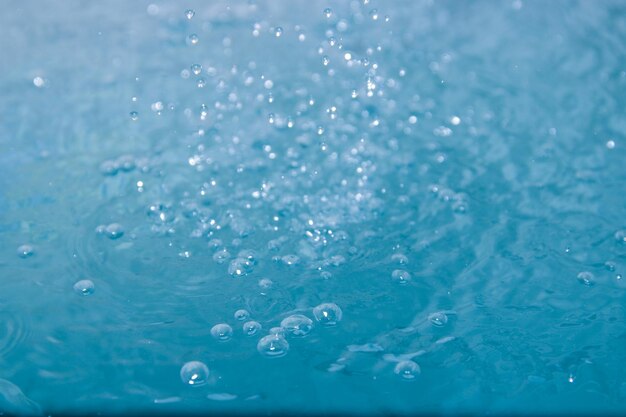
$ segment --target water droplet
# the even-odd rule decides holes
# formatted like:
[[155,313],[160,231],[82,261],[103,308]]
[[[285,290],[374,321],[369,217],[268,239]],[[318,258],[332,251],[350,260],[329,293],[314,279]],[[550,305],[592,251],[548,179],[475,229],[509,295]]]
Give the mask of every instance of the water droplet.
[[313,309],[313,314],[316,320],[325,326],[333,326],[337,324],[342,318],[342,311],[340,307],[333,303],[324,303],[317,306]]
[[231,326],[225,323],[221,323],[213,326],[210,332],[215,339],[219,341],[227,341],[231,339],[233,332],[233,330]]
[[247,310],[243,309],[238,309],[234,314],[234,318],[237,320],[242,321],[247,319],[250,317],[250,313]]
[[188,20],[190,20],[194,17],[195,13],[195,11],[191,9],[187,9],[185,12],[185,15]]
[[107,226],[104,230],[105,235],[110,239],[113,240],[120,238],[124,235],[124,230],[122,226],[120,224],[116,223],[112,223]]
[[276,28],[274,33],[276,37],[280,37],[282,35],[283,31],[282,27],[278,27]]
[[188,385],[197,386],[201,386],[207,383],[209,374],[209,370],[207,366],[202,362],[198,361],[191,361],[186,363],[181,367],[180,374],[181,379],[184,384]]
[[131,120],[135,121],[138,120],[138,112],[136,111],[132,111],[129,113]]
[[258,352],[267,357],[271,357],[275,358],[285,356],[289,349],[289,344],[286,339],[282,336],[277,334],[270,334],[260,339],[257,345]]
[[394,373],[406,380],[412,380],[416,378],[421,372],[421,370],[418,364],[410,360],[404,360],[406,361],[401,361],[396,365],[394,369]]
[[586,285],[587,286],[593,286],[595,283],[595,277],[592,273],[587,271],[582,271],[584,272],[580,272],[577,276],[578,281],[582,284]]
[[443,312],[436,312],[434,313],[433,313],[428,316],[428,320],[434,325],[438,327],[441,327],[445,325],[448,321],[448,316]]
[[400,285],[404,285],[411,281],[411,277],[410,273],[404,270],[403,270],[398,269],[393,271],[391,275],[393,281],[399,283]]
[[303,337],[309,334],[313,328],[313,324],[312,320],[305,316],[300,314],[296,314],[290,316],[286,318],[281,321],[281,327],[288,333],[294,336]]
[[242,326],[244,334],[248,336],[253,336],[257,334],[261,329],[262,328],[261,324],[255,321],[249,321],[245,323]]
[[22,258],[26,258],[30,257],[35,254],[34,253],[34,249],[33,245],[26,244],[19,246],[17,249],[17,255]]
[[95,290],[95,286],[94,283],[90,280],[86,279],[78,281],[74,284],[73,288],[75,292],[81,295],[87,296],[93,294]]
[[331,18],[332,14],[332,9],[328,8],[325,8],[323,12],[323,13],[326,18]]

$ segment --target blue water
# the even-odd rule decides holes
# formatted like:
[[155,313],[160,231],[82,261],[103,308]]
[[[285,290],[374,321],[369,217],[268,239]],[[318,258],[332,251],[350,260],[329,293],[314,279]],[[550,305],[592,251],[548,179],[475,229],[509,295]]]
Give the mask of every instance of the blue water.
[[344,0],[156,1],[3,0],[0,7],[0,411],[22,414],[84,412],[391,413],[626,413],[626,99],[626,4],[622,1],[500,1]]

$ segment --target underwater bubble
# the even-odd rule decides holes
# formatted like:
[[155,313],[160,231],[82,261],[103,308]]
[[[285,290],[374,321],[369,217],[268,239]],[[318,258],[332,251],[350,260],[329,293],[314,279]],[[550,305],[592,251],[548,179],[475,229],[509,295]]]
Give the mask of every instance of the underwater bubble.
[[285,329],[282,327],[276,326],[278,327],[274,327],[270,328],[268,333],[271,335],[274,335],[285,336]]
[[248,336],[253,336],[257,334],[261,329],[262,328],[261,324],[255,321],[249,321],[245,323],[244,323],[242,327],[244,333]]
[[238,309],[234,314],[234,318],[237,320],[242,321],[247,319],[250,317],[250,313],[247,310],[243,309]]
[[44,86],[45,85],[45,81],[42,77],[38,76],[37,76],[33,78],[33,84],[38,88],[40,88]]
[[199,78],[196,84],[198,88],[204,88],[206,85],[206,80],[203,78]]
[[187,39],[187,43],[191,45],[195,45],[198,44],[199,40],[199,37],[195,34],[190,34]]
[[260,280],[259,279],[258,285],[263,289],[270,289],[273,285],[273,281],[269,280],[271,279],[264,278]]
[[407,256],[403,254],[399,253],[396,253],[391,256],[391,260],[400,264],[405,265],[403,264],[408,264],[409,261]]
[[185,12],[185,15],[188,20],[190,20],[194,17],[195,13],[195,11],[191,9],[187,9]]
[[252,272],[253,268],[253,263],[249,260],[245,258],[234,258],[230,263],[228,268],[228,272],[231,276],[236,277],[244,276]]
[[108,160],[103,162],[100,166],[100,171],[103,175],[108,176],[114,176],[118,173],[119,169],[119,167],[116,161],[115,161]]
[[188,385],[197,386],[201,386],[207,383],[209,374],[209,370],[207,366],[202,362],[198,361],[191,361],[186,363],[181,367],[180,374],[181,379],[184,384]]
[[124,235],[124,230],[122,226],[120,224],[116,223],[112,223],[112,224],[107,225],[104,231],[104,232],[109,239],[114,240],[120,238]]
[[616,266],[615,262],[609,261],[608,261],[603,264],[608,271],[613,272],[616,270]]
[[342,318],[342,311],[340,307],[333,303],[323,303],[313,308],[313,314],[316,320],[325,326],[333,326],[337,324]]
[[620,243],[626,243],[626,230],[618,230],[614,235],[615,240],[616,240]]
[[615,145],[615,141],[611,140],[608,140],[606,143],[607,150],[608,149],[614,149],[616,144]]
[[79,281],[74,284],[73,288],[75,292],[81,295],[89,295],[93,294],[95,290],[95,286],[93,282],[92,281],[88,279],[84,279]]
[[421,370],[418,364],[410,360],[406,360],[398,363],[397,364],[394,369],[394,373],[406,380],[412,380],[416,378],[421,372]]
[[225,262],[230,258],[231,254],[225,249],[220,249],[214,253],[213,257],[212,257],[214,261],[220,264]]
[[137,111],[132,111],[129,113],[131,120],[135,121],[139,119],[138,118],[139,116]]
[[200,64],[194,64],[190,67],[193,74],[198,75],[202,72],[202,65]]
[[299,263],[300,259],[297,255],[292,254],[288,254],[281,257],[281,262],[285,265],[289,266],[293,266]]
[[34,249],[33,245],[26,244],[19,246],[17,249],[17,255],[22,258],[27,258],[33,256],[35,252],[34,253]]
[[370,15],[371,19],[375,21],[378,20],[379,16],[378,11],[377,9],[373,9],[370,13]]
[[120,170],[126,172],[130,172],[135,169],[136,165],[135,160],[132,156],[128,155],[126,155],[119,157],[116,161],[117,165],[118,165]]
[[231,339],[233,332],[233,330],[231,326],[225,323],[221,323],[213,326],[210,332],[212,336],[217,340],[222,341],[227,341]]
[[436,312],[434,313],[433,313],[428,316],[428,320],[434,325],[438,327],[441,327],[445,325],[448,321],[448,316],[443,312]]
[[404,270],[398,269],[393,271],[391,275],[393,281],[399,283],[400,285],[404,285],[411,281],[411,276],[409,272]]
[[330,62],[330,60],[328,56],[324,55],[322,58],[322,62],[324,66],[328,66]]
[[282,27],[278,27],[276,28],[274,33],[276,37],[278,37],[282,36],[283,31]]
[[313,324],[312,320],[305,316],[300,314],[297,314],[289,316],[281,321],[281,327],[285,329],[286,332],[294,336],[303,337],[309,334],[313,328]]
[[584,272],[580,272],[577,276],[578,281],[582,284],[586,285],[587,286],[593,286],[595,283],[595,277],[592,273],[587,271],[582,271]]
[[323,11],[323,13],[326,18],[330,18],[332,15],[332,9],[329,8],[325,8]]
[[289,344],[286,339],[282,336],[278,334],[270,334],[260,339],[257,345],[258,352],[267,357],[275,358],[285,356],[289,349]]

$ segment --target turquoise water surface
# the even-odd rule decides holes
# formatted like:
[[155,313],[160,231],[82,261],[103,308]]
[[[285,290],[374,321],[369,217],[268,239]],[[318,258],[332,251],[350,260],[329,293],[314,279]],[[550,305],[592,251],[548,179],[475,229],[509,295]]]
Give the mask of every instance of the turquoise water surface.
[[626,1],[301,0],[157,1],[0,0],[0,412],[23,414],[165,412],[412,414],[449,413],[505,414],[626,413],[626,93]]

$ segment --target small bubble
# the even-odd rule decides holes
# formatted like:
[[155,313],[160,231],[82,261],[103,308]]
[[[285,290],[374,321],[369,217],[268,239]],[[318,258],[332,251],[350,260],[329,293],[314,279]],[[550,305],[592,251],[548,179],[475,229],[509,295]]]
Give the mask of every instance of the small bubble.
[[606,261],[604,265],[607,270],[611,272],[613,272],[616,270],[616,266],[615,262],[610,261]]
[[239,321],[242,321],[247,319],[250,317],[250,313],[247,310],[243,309],[238,309],[234,314],[234,318]]
[[312,320],[305,316],[300,314],[296,314],[290,316],[286,318],[281,321],[281,327],[288,333],[294,336],[303,337],[309,334],[313,328],[313,324]]
[[332,14],[332,10],[329,8],[325,8],[323,11],[324,16],[327,18],[331,18]]
[[190,20],[194,17],[195,13],[195,11],[191,9],[187,9],[185,12],[185,15],[188,20]]
[[131,120],[135,121],[138,120],[138,112],[136,111],[132,111],[129,113]]
[[252,261],[245,258],[237,257],[231,261],[228,268],[228,272],[231,276],[235,277],[239,277],[244,276],[252,272],[254,266]]
[[461,123],[461,119],[457,116],[453,116],[450,118],[450,122],[451,124],[456,126],[460,124]]
[[273,286],[273,282],[270,279],[264,278],[260,280],[259,280],[258,284],[261,288],[266,290],[271,288]]
[[34,85],[39,88],[43,87],[45,83],[45,81],[42,77],[38,76],[36,76],[35,78],[34,76],[33,83]]
[[230,259],[231,255],[226,249],[221,249],[214,253],[213,258],[213,260],[219,264],[223,263],[227,260]]
[[392,272],[391,276],[393,281],[396,282],[401,285],[404,285],[411,281],[411,276],[409,272],[404,270],[398,269],[397,269]]
[[288,255],[284,255],[281,259],[282,263],[285,265],[289,266],[293,266],[299,263],[300,259],[297,255],[289,254]]
[[86,280],[81,280],[75,283],[73,287],[74,291],[78,294],[86,296],[89,295],[93,294],[95,290],[95,286],[94,284],[91,280],[85,279]]
[[261,329],[262,328],[261,324],[255,321],[249,321],[245,323],[242,326],[244,334],[248,336],[253,336],[257,334]]
[[322,58],[322,62],[324,66],[328,66],[330,62],[330,60],[328,56],[324,55]]
[[206,80],[203,78],[199,78],[197,81],[197,87],[200,88],[204,88],[206,85]]
[[184,384],[188,385],[197,386],[201,386],[207,383],[209,374],[209,370],[207,366],[202,362],[198,361],[191,361],[186,363],[181,367],[180,374],[181,379]]
[[283,33],[283,31],[282,27],[278,27],[276,28],[274,33],[276,37],[281,37]]
[[392,255],[391,258],[392,261],[403,265],[408,263],[409,261],[407,257],[403,254],[399,253],[396,253]]
[[192,45],[194,45],[198,44],[199,40],[199,38],[196,34],[192,34],[188,36],[188,43]]
[[20,246],[17,249],[17,255],[22,258],[26,258],[30,257],[34,255],[34,249],[33,245],[25,244]]
[[124,230],[122,226],[120,224],[116,223],[112,223],[112,224],[107,225],[104,230],[105,235],[110,239],[113,240],[120,238],[124,235]]
[[406,380],[412,380],[416,378],[421,372],[421,370],[418,364],[410,360],[406,360],[398,363],[397,364],[394,369],[394,373]]
[[595,277],[592,273],[587,271],[582,271],[584,272],[580,272],[577,276],[578,281],[582,284],[586,285],[587,286],[593,286],[595,283]]
[[231,326],[225,323],[221,323],[213,326],[210,331],[212,337],[219,341],[227,341],[231,339],[233,332],[233,330]]
[[333,326],[337,324],[342,318],[342,311],[340,307],[333,303],[323,303],[313,308],[313,314],[316,320],[325,326]]
[[279,357],[286,355],[289,349],[289,344],[285,338],[280,335],[276,334],[270,334],[260,339],[257,345],[258,352],[265,356],[274,358]]
[[618,230],[614,235],[615,240],[619,242],[620,243],[626,243],[626,230]]
[[264,83],[264,88],[267,89],[272,89],[274,84],[273,85],[273,81],[268,79]]
[[351,98],[356,99],[358,96],[358,91],[355,89],[353,89],[351,93]]
[[324,133],[324,128],[322,126],[318,126],[317,129],[317,134],[319,135],[323,135]]
[[608,140],[606,143],[607,150],[608,149],[614,149],[616,145],[614,140]]
[[191,68],[191,70],[195,75],[199,75],[201,73],[202,69],[202,65],[200,64],[192,64],[190,68]]
[[371,19],[375,21],[378,20],[379,16],[378,11],[377,9],[373,9],[370,13],[370,15]]
[[443,312],[437,312],[433,313],[428,316],[428,319],[434,326],[441,327],[448,323],[448,316]]
[[344,55],[344,59],[347,61],[350,61],[352,58],[352,54],[350,52],[346,52]]

